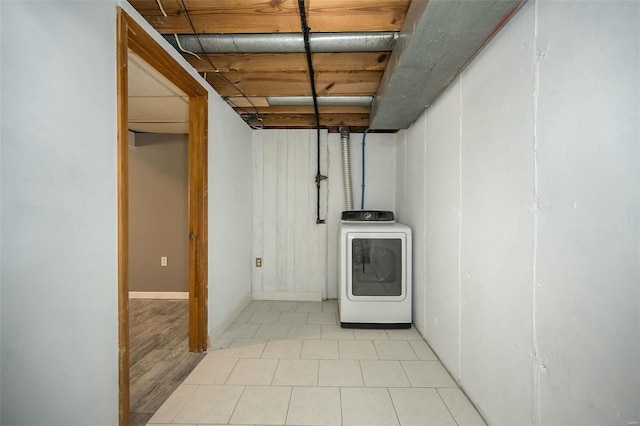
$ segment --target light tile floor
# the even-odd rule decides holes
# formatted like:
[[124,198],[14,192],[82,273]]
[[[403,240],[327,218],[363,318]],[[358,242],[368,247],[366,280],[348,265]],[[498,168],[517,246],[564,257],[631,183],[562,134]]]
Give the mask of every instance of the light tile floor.
[[150,425],[199,425],[222,424],[249,425],[353,425],[364,426],[421,425],[485,425],[482,419],[426,343],[415,329],[397,330],[356,330],[339,328],[336,301],[314,302],[284,302],[252,301],[210,350],[207,355],[149,421]]

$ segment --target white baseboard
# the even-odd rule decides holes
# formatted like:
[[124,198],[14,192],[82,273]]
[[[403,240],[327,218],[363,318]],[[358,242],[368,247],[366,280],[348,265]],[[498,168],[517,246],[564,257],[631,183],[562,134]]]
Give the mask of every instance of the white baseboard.
[[189,299],[189,292],[142,292],[132,291],[128,293],[130,299]]
[[322,301],[322,292],[257,292],[253,291],[253,300],[285,301]]
[[209,333],[209,342],[208,346],[210,347],[212,343],[222,336],[225,331],[235,320],[238,316],[247,306],[252,300],[252,294],[248,293],[245,297],[227,316],[218,326]]

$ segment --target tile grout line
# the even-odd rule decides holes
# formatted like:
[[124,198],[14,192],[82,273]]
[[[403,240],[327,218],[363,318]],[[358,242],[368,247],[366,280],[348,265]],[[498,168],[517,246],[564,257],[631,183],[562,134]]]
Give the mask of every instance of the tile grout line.
[[[184,401],[176,411],[176,414],[171,417],[170,423],[172,423],[184,407],[188,401],[188,399],[194,394],[197,389],[199,385],[195,385],[193,391],[188,395],[190,396],[186,397]],[[157,412],[159,410],[156,410],[156,414]],[[155,412],[154,415],[155,417]]]
[[410,341],[407,341],[412,351],[416,357],[416,360],[421,360],[420,356],[419,356],[414,347],[411,343]]
[[286,426],[288,418],[291,405],[291,402],[293,390],[293,386],[290,387],[289,399],[287,409],[285,416],[284,426],[285,424]]
[[243,387],[242,385],[242,390],[240,396],[236,402],[233,409],[231,414],[227,422],[227,424],[230,422],[237,409],[239,402],[242,398],[247,387],[245,384]]
[[374,350],[376,354],[377,359],[381,361],[380,356],[378,352],[377,347],[375,344],[375,340],[372,339],[371,341],[372,343],[373,348],[374,346]]
[[281,358],[278,358],[278,363],[277,361],[276,367],[274,371],[274,373],[272,377],[269,385],[267,386],[274,386],[273,384],[274,378],[275,380],[275,376],[277,373],[278,369],[280,365]]
[[390,392],[390,388],[388,386],[386,389],[392,404],[398,425],[402,425],[401,424],[399,417],[398,411],[396,407],[392,396]]
[[440,393],[438,387],[435,388],[435,389],[438,396],[445,406],[456,424],[457,425],[459,426],[459,424],[456,418],[452,412],[448,405]]
[[340,396],[340,411],[341,421],[341,425],[344,425],[344,417],[342,399],[343,399],[342,390],[345,388],[341,387],[338,387]]
[[361,386],[364,388],[366,388],[366,384],[365,382],[364,375],[361,363],[362,360],[357,360],[359,368],[361,375],[363,385]]
[[409,375],[406,370],[403,362],[401,361],[399,361],[400,364],[404,374],[405,374],[410,385],[410,388],[416,388],[416,386],[414,386],[412,381]]

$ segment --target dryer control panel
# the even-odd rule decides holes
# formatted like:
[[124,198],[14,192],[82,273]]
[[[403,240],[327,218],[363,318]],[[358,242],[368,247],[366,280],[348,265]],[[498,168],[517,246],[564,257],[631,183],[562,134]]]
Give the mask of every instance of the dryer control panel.
[[355,211],[343,211],[340,219],[344,222],[394,222],[395,218],[393,212],[389,211],[367,210],[359,210]]

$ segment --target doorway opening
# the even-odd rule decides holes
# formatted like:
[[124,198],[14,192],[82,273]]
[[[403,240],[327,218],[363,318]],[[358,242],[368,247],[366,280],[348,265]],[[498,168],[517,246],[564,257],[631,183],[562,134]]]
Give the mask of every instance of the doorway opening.
[[204,357],[204,353],[189,352],[188,193],[188,151],[189,105],[188,96],[130,50],[128,57],[129,202],[129,334],[130,426],[145,425],[164,402]]
[[135,54],[183,92],[188,98],[188,227],[189,337],[189,351],[202,352],[207,349],[207,161],[207,90],[192,76],[139,25],[119,8],[117,23],[117,91],[118,113],[118,241],[119,369],[119,425],[125,426],[130,424],[129,327],[129,153],[128,139],[129,103],[128,95],[129,53]]

